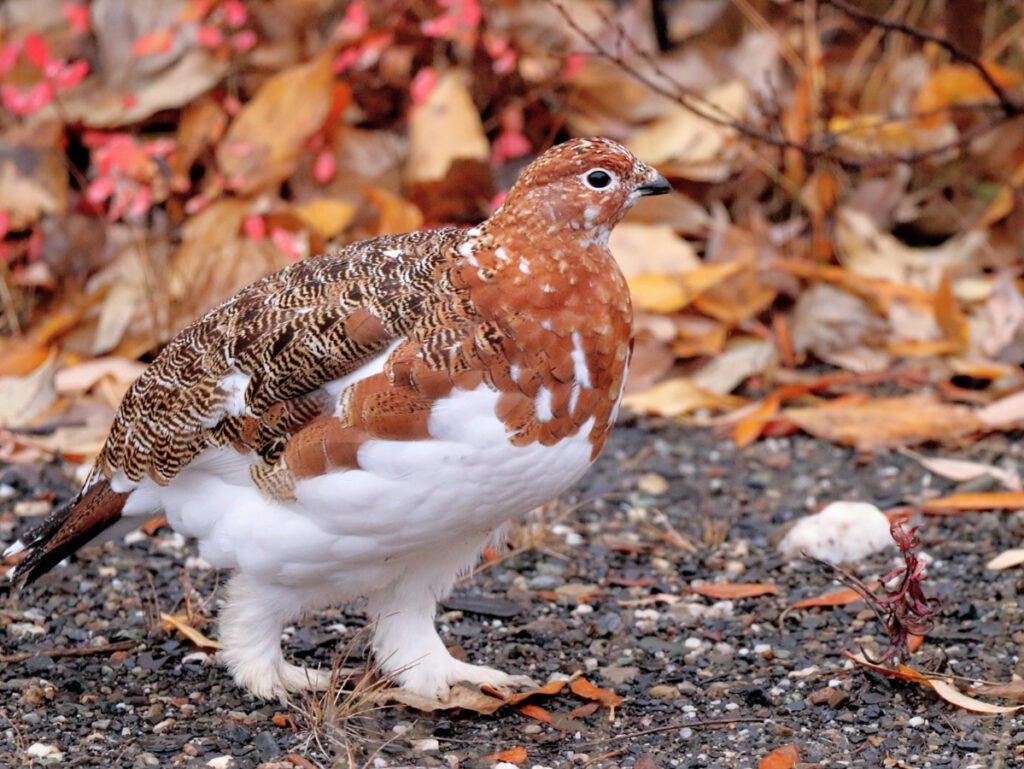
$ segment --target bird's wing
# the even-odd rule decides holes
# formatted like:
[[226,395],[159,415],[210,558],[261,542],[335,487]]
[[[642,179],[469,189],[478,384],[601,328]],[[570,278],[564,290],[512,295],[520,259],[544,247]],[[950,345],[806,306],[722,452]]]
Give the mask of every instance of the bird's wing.
[[293,435],[311,422],[334,411],[338,398],[355,373],[405,338],[421,315],[437,299],[437,274],[450,232],[437,231],[374,239],[327,256],[299,262],[248,287],[188,327],[171,342],[129,390],[120,407],[96,466],[96,475],[110,480],[115,491],[126,491],[146,478],[165,485],[209,447],[230,447],[260,463],[273,466]]
[[[440,347],[460,344],[462,333],[452,319],[468,319],[444,270],[457,230],[438,230],[366,240],[333,254],[299,262],[250,286],[205,315],[175,337],[128,391],[90,476],[80,493],[12,547],[8,554],[26,550],[13,575],[16,582],[30,582],[117,522],[132,491],[148,479],[163,486],[198,459],[208,471],[220,473],[242,464],[264,493],[283,499],[291,495],[296,473],[307,473],[324,461],[335,467],[372,432],[402,436],[419,429],[426,405],[407,390],[394,397],[371,391],[357,401],[369,405],[346,433],[338,417],[350,385],[370,374],[378,390],[385,389],[373,373],[382,369],[385,354],[425,361],[418,343],[410,340],[417,328],[453,328],[453,335],[436,334]],[[201,454],[214,447],[232,447],[229,457],[245,457],[241,463]],[[290,449],[291,467],[284,455]]]

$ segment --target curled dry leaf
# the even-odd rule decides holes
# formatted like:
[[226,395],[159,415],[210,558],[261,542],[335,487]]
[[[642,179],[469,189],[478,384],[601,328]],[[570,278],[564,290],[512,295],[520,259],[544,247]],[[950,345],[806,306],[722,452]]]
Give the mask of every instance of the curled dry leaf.
[[799,752],[795,744],[789,744],[775,749],[761,759],[758,765],[758,769],[793,769],[800,760]]
[[908,450],[906,453],[931,472],[958,482],[968,482],[986,476],[990,477],[997,481],[1010,491],[1022,491],[1020,475],[1016,470],[997,467],[995,465],[937,457],[924,457]]
[[709,584],[692,585],[688,588],[689,592],[694,593],[717,600],[726,600],[757,597],[768,595],[779,595],[779,588],[771,583],[707,583]]
[[611,231],[608,246],[627,279],[639,275],[677,275],[697,270],[703,266],[691,244],[678,236],[673,228],[666,224],[649,224],[622,222]]
[[160,616],[161,624],[166,632],[176,630],[199,649],[207,651],[215,651],[220,649],[221,645],[216,641],[210,639],[189,624],[185,615],[169,614],[161,611]]
[[44,362],[28,375],[0,377],[0,427],[21,427],[26,425],[49,408],[55,402],[57,395],[54,380],[57,367],[57,352],[53,348]]
[[627,279],[634,301],[639,309],[661,313],[675,312],[686,307],[706,291],[742,270],[744,264],[737,262],[727,262],[720,264],[702,265],[692,270],[678,274],[663,274],[649,273],[635,274]]

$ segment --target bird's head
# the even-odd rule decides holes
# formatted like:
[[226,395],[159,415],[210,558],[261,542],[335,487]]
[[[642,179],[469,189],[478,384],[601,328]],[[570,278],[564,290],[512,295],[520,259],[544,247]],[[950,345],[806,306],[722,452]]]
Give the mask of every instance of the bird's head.
[[641,196],[666,194],[672,189],[664,177],[654,169],[638,159],[621,144],[605,138],[572,139],[549,149],[528,166],[513,186],[496,216],[509,216],[524,224],[524,217],[539,229],[538,235],[577,231],[582,237],[606,243],[611,230]]

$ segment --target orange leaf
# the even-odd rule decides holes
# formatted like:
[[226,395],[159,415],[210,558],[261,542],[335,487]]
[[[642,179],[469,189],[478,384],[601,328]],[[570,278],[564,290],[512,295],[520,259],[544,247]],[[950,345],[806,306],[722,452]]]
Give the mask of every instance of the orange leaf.
[[908,634],[907,643],[908,651],[912,654],[919,649],[926,637],[912,634]]
[[154,54],[165,53],[171,49],[173,42],[173,36],[171,28],[165,28],[141,36],[134,41],[131,51],[132,55],[138,57]]
[[921,507],[926,514],[943,515],[963,511],[1024,509],[1024,492],[1020,491],[1011,492],[971,492],[956,494],[927,501]]
[[[832,607],[843,606],[863,600],[858,592],[850,588],[847,588],[800,600],[790,605],[789,609],[799,609],[815,607]],[[867,586],[873,591],[880,585],[880,581],[874,581]]]
[[496,697],[502,700],[508,705],[515,705],[522,701],[535,696],[549,696],[557,694],[563,689],[566,683],[564,680],[554,680],[536,689],[512,694],[506,694],[498,690],[486,685],[480,687],[481,691]]
[[519,712],[526,716],[550,725],[551,721],[551,715],[542,707],[535,705],[525,705],[518,708]]
[[776,585],[769,583],[716,583],[712,584],[690,585],[689,592],[718,600],[748,598],[768,595],[779,595],[779,590]]
[[779,397],[767,396],[755,409],[736,424],[733,429],[734,442],[738,448],[743,448],[749,445],[759,438],[772,417],[776,415],[780,406]]
[[166,517],[162,516],[147,520],[140,528],[147,536],[153,536],[159,529],[168,524]]
[[789,744],[773,750],[768,754],[762,758],[758,765],[758,769],[792,769],[800,760],[798,749],[794,744]]
[[586,699],[598,701],[602,705],[608,707],[616,707],[622,704],[622,700],[620,696],[613,692],[596,686],[584,678],[578,678],[570,684],[571,691],[575,694]]
[[528,756],[525,748],[521,746],[516,747],[499,753],[490,754],[484,757],[485,759],[503,761],[518,765],[526,761]]

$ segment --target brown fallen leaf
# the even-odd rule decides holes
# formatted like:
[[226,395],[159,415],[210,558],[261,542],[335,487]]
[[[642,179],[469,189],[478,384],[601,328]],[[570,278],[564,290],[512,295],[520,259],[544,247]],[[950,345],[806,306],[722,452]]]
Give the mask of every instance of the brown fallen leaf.
[[742,270],[744,266],[741,262],[736,261],[717,264],[701,265],[695,269],[677,274],[651,273],[636,274],[627,278],[631,294],[638,309],[659,313],[675,312],[684,308],[704,292]]
[[597,701],[591,701],[578,706],[569,712],[568,716],[571,718],[579,718],[592,715],[601,707],[601,703]]
[[490,156],[490,146],[483,128],[480,116],[462,73],[453,69],[440,75],[425,102],[414,109],[410,117],[409,126],[410,144],[407,170],[409,179],[412,183],[438,181],[446,176],[453,162],[460,159],[488,163]]
[[903,452],[913,458],[929,471],[941,476],[961,483],[971,481],[987,475],[996,480],[1009,491],[1022,491],[1022,486],[1020,476],[1016,469],[1008,469],[989,464],[936,457],[925,457],[908,450]]
[[151,536],[155,535],[159,530],[168,524],[166,517],[162,516],[161,516],[147,520],[140,528],[146,535]]
[[841,407],[823,408],[789,408],[782,411],[782,416],[814,436],[840,444],[852,446],[863,452],[959,437],[983,428],[981,420],[968,408],[943,402],[930,395],[911,395],[874,399]]
[[775,749],[763,757],[758,764],[758,769],[792,769],[800,760],[799,752],[795,744],[789,744]]
[[310,61],[283,71],[268,79],[233,121],[216,152],[217,162],[230,188],[245,194],[254,192],[285,179],[295,168],[307,139],[321,126],[331,106],[333,85],[332,57],[328,52]]
[[373,698],[381,704],[397,703],[424,712],[431,712],[456,709],[464,709],[485,715],[493,713],[506,705],[505,700],[485,694],[479,689],[458,684],[452,686],[443,702],[400,688],[390,688],[382,691]]
[[[863,600],[858,592],[849,587],[839,590],[803,599],[788,606],[788,610],[818,607],[834,607],[845,606]],[[869,590],[873,591],[878,588],[881,583],[877,580],[868,584]]]
[[745,400],[736,396],[717,394],[701,388],[685,377],[678,377],[660,383],[645,391],[626,396],[623,400],[623,406],[638,412],[667,417],[677,417],[702,409],[710,409],[718,411],[732,410],[746,404]]
[[570,688],[573,693],[583,698],[596,701],[603,706],[611,708],[616,707],[622,704],[622,698],[614,692],[597,686],[591,683],[586,679],[581,677],[576,679],[570,684]]
[[482,758],[490,760],[502,761],[518,765],[526,761],[528,757],[526,749],[520,746],[504,751],[487,755]]
[[776,585],[769,583],[710,583],[698,585],[692,585],[688,588],[689,592],[718,600],[723,600],[758,597],[768,595],[779,595],[779,590]]
[[922,504],[921,508],[925,514],[936,515],[947,515],[965,511],[998,510],[1009,510],[1024,509],[1024,491],[1008,491],[1006,492],[966,492],[930,500]]
[[218,642],[208,638],[198,630],[189,624],[185,615],[174,615],[164,612],[160,613],[161,624],[166,633],[173,629],[180,633],[199,649],[207,651],[215,651],[222,648]]

